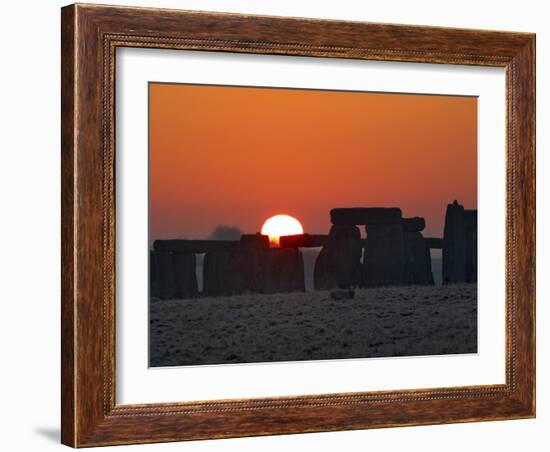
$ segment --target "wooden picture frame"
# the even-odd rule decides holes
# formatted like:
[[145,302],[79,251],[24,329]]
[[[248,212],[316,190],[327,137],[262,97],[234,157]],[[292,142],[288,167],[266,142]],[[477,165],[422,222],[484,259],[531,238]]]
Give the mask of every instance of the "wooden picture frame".
[[[535,38],[534,34],[288,18],[75,4],[62,8],[62,431],[62,443],[76,447],[358,429],[397,426],[528,418],[535,417]],[[140,405],[116,405],[115,400],[115,156],[114,111],[115,51],[119,47],[138,47],[339,58],[502,67],[506,69],[506,195],[506,384],[500,385],[461,387],[200,402],[180,402]]]

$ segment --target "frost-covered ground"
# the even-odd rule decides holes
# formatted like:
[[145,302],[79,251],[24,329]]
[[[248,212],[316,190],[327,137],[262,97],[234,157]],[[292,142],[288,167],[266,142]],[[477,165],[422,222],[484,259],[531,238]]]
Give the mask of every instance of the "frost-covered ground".
[[358,289],[351,300],[332,300],[328,291],[299,292],[288,294],[259,294],[179,300],[152,301],[150,316],[150,365],[165,366],[284,361],[471,353],[477,352],[477,284],[463,284],[436,287],[419,286]]

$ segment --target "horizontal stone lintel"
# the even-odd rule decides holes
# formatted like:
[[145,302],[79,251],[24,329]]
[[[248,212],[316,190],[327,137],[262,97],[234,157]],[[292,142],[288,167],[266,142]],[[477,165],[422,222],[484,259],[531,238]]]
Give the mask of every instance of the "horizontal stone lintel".
[[243,234],[240,240],[190,240],[184,239],[156,240],[154,243],[154,250],[161,252],[188,253],[202,253],[218,251],[230,250],[240,246],[264,248],[269,248],[269,237],[264,235],[256,234]]
[[403,218],[402,222],[404,231],[407,232],[421,232],[425,227],[425,219],[421,217],[413,217],[411,218]]
[[365,207],[356,207],[352,208],[335,208],[330,211],[330,216],[332,224],[337,225],[367,225],[371,224],[375,225],[382,224],[392,224],[401,223],[402,219],[402,212],[400,208]]
[[281,236],[279,240],[281,248],[313,247],[321,247],[326,245],[329,241],[329,236],[321,234],[296,234],[298,235]]
[[161,252],[192,253],[204,253],[214,251],[219,251],[232,249],[239,245],[240,241],[220,240],[195,240],[174,239],[170,240],[156,240],[154,243],[154,250]]
[[[183,239],[163,240],[156,240],[154,243],[154,250],[158,252],[191,253],[204,253],[208,252],[230,250],[250,243],[250,238],[241,241],[219,240],[187,240]],[[298,234],[300,235],[280,236],[280,248],[297,248],[302,247],[306,248],[321,247],[326,246],[330,240],[329,235],[319,234]],[[443,238],[425,237],[426,244],[430,248],[439,249],[443,248]],[[366,246],[366,239],[360,239],[361,246]],[[265,247],[263,239],[259,243],[260,247]]]

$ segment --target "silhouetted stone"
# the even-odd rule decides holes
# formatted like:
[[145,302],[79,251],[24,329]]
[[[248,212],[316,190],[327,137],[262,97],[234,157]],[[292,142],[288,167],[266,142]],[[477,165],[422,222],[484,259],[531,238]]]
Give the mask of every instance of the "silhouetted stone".
[[204,253],[212,251],[219,251],[232,249],[239,245],[239,241],[219,240],[200,240],[173,239],[169,240],[156,240],[154,243],[154,247],[155,251],[190,253]]
[[245,293],[259,293],[265,291],[265,283],[266,253],[269,248],[269,237],[258,234],[243,235],[237,245],[226,250],[212,251],[205,254],[204,263],[204,293],[211,296],[240,294]]
[[465,218],[466,238],[468,245],[466,255],[466,282],[477,282],[477,210],[465,210],[464,212]]
[[315,290],[353,287],[359,285],[361,270],[361,265],[360,261],[362,252],[359,229],[355,226],[333,225],[330,230],[328,243],[322,249],[316,261],[314,271],[314,286]]
[[174,297],[177,298],[186,298],[196,296],[198,293],[198,285],[196,275],[196,257],[194,253],[173,253],[172,258],[172,262]]
[[400,223],[383,225],[377,224],[370,224],[366,226],[367,235],[364,258],[362,284],[368,287],[374,286],[395,285],[399,285],[405,283],[405,262],[406,258],[405,241],[403,229],[401,222]]
[[150,250],[149,257],[149,285],[150,297],[160,298],[160,289],[159,272],[156,253],[152,250]]
[[442,249],[443,247],[443,238],[426,237],[424,239],[428,248],[433,249]]
[[404,232],[419,232],[425,229],[425,219],[421,217],[413,217],[411,218],[403,218],[402,223]]
[[280,238],[280,247],[283,248],[313,247],[320,247],[324,246],[328,243],[329,239],[329,235],[321,235],[301,234],[296,235],[282,236]]
[[466,210],[455,200],[453,204],[449,204],[446,211],[443,244],[443,283],[452,283],[473,282],[477,281],[477,210]]
[[270,293],[300,291],[305,291],[303,258],[301,254],[297,248],[269,248],[268,236],[251,236],[246,237],[237,248],[227,251],[212,252],[206,253],[204,263],[204,294],[212,296],[251,293]]
[[426,243],[420,232],[405,232],[406,257],[405,276],[405,284],[422,285],[433,285],[434,281],[431,266],[431,260],[430,251],[426,244]]
[[297,291],[305,291],[304,268],[303,258],[301,252],[296,248],[273,248],[268,250],[267,254],[266,277],[265,292],[270,293],[283,293]]
[[249,246],[239,248],[231,252],[228,271],[226,277],[226,283],[230,294],[255,293],[261,293],[266,291],[266,271],[269,248],[262,247],[259,241],[256,243],[249,243]]
[[175,297],[175,292],[173,272],[173,257],[171,252],[166,252],[160,251],[155,253],[158,271],[158,282],[159,286],[158,295],[160,299],[169,299]]
[[338,287],[336,276],[336,273],[334,253],[329,245],[325,245],[321,250],[315,261],[314,272],[314,290],[321,290],[332,289]]
[[464,221],[466,226],[469,227],[477,229],[477,210],[468,209],[464,209]]
[[469,277],[470,282],[477,282],[477,270],[478,272],[477,261],[478,257],[477,252],[477,228],[471,231],[471,235],[469,239],[471,240],[471,260],[470,275],[470,279]]
[[359,228],[355,226],[343,225],[332,225],[329,234],[329,240],[351,239],[359,241],[361,237]]
[[229,290],[229,288],[226,282],[227,274],[230,267],[229,263],[230,261],[231,251],[228,250],[224,251],[210,251],[205,254],[203,265],[203,293],[210,296],[215,296],[227,294]]
[[400,223],[402,219],[402,213],[400,208],[386,208],[373,207],[369,208],[335,208],[330,211],[331,222],[335,225],[345,225],[349,226],[356,225],[366,225],[371,224],[375,225]]
[[253,247],[258,249],[262,249],[269,248],[269,236],[265,235],[257,234],[243,234],[240,239],[240,246]]
[[186,298],[198,295],[198,287],[196,275],[196,258],[194,253],[176,253],[161,251],[157,251],[150,254],[151,258],[150,262],[151,282],[151,295],[163,299]]

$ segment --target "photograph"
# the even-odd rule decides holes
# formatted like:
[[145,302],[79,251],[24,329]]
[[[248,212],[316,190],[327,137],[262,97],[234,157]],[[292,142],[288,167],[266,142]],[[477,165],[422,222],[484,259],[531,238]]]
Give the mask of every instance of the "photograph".
[[[315,7],[309,2],[191,2],[121,0],[121,6],[86,3],[29,6],[35,14],[9,9],[8,30],[23,17],[37,33],[10,32],[8,61],[16,61],[7,92],[10,117],[22,124],[7,128],[6,194],[16,208],[6,237],[8,266],[21,270],[20,278],[7,278],[6,361],[18,370],[7,374],[8,412],[27,421],[29,398],[36,402],[31,421],[14,423],[6,450],[28,450],[139,445],[143,450],[174,447],[252,450],[362,450],[366,446],[427,452],[440,443],[461,452],[488,441],[499,451],[538,450],[548,424],[540,414],[544,342],[540,345],[540,290],[535,267],[541,255],[535,229],[546,230],[536,207],[548,190],[538,186],[536,143],[539,123],[537,85],[546,83],[549,64],[536,54],[547,50],[543,7],[530,0],[517,9],[492,2],[448,10],[436,4],[336,2]],[[49,286],[58,307],[43,300]],[[51,250],[40,258],[40,246]],[[58,159],[50,157],[58,144]]]
[[332,90],[325,89],[148,82],[149,211],[147,252],[149,256],[149,367],[162,367],[471,354],[478,353],[477,229],[478,187],[478,96]]

